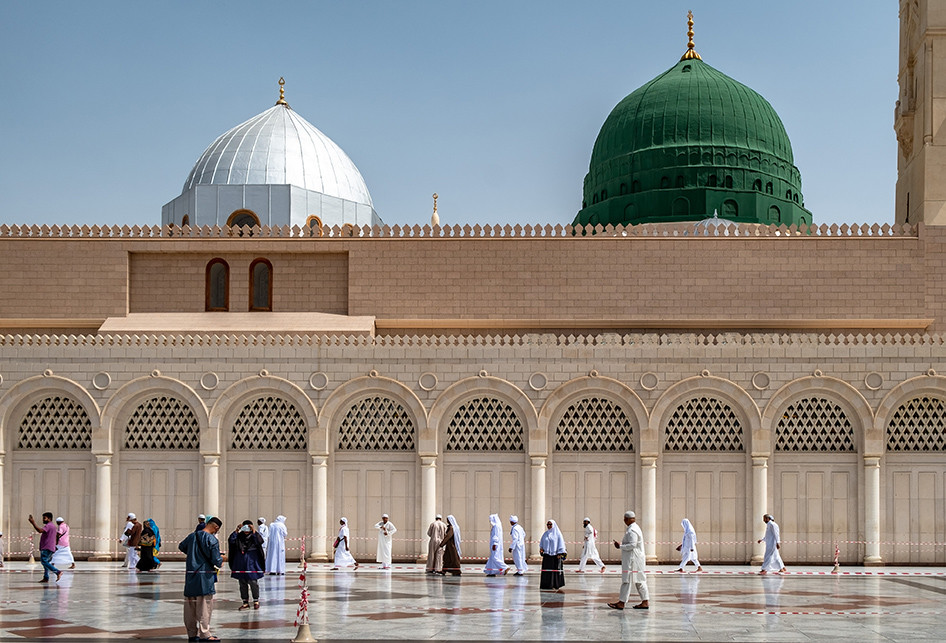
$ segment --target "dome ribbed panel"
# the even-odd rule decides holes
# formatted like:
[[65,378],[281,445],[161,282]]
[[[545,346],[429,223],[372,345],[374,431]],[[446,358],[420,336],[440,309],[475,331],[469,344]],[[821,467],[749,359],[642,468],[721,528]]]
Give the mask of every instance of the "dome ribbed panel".
[[216,139],[204,152],[193,168],[184,185],[183,193],[197,185],[283,185],[287,184],[362,204],[372,206],[372,201],[363,177],[349,157],[330,139],[299,115],[284,106],[277,105],[233,128]]

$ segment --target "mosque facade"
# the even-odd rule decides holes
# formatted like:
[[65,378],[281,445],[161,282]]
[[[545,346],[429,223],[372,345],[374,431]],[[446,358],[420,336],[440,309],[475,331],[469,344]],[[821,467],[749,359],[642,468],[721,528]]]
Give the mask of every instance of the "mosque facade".
[[[128,511],[156,520],[168,540],[188,533],[198,512],[220,515],[227,526],[258,516],[287,515],[290,533],[315,561],[328,557],[341,515],[350,519],[355,557],[372,560],[377,538],[370,527],[385,512],[398,528],[393,555],[405,561],[424,557],[426,527],[437,513],[454,514],[465,533],[464,555],[486,558],[490,513],[518,514],[536,553],[546,519],[555,518],[577,555],[583,516],[590,516],[604,542],[621,534],[625,509],[637,511],[651,560],[674,561],[683,517],[694,523],[704,561],[739,563],[760,560],[761,514],[773,513],[781,526],[786,563],[831,563],[838,548],[843,563],[946,563],[946,228],[939,226],[937,200],[946,183],[922,167],[934,166],[943,133],[934,121],[937,86],[932,75],[946,21],[935,3],[902,1],[901,81],[913,92],[895,114],[901,166],[895,224],[819,227],[804,203],[787,133],[764,98],[694,57],[695,51],[616,107],[594,147],[581,210],[572,226],[382,226],[360,174],[342,150],[290,109],[282,92],[276,105],[218,138],[197,161],[180,195],[164,207],[160,227],[0,226],[0,267],[9,278],[0,303],[0,520],[10,552],[29,551],[27,515],[49,510],[68,518],[75,549],[100,559],[117,556],[116,538]],[[669,129],[668,96],[696,84],[724,88],[728,107],[755,115],[714,128]],[[712,122],[712,97],[691,114],[696,122]],[[286,139],[310,141],[287,151]]]

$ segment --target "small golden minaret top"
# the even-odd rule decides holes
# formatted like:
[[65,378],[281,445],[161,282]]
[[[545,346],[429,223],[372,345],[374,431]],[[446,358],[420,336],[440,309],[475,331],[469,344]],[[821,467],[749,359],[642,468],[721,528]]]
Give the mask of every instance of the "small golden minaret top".
[[433,192],[433,210],[431,218],[431,227],[439,226],[440,222],[439,215],[437,211],[437,204],[438,194]]
[[289,105],[285,99],[284,94],[284,89],[285,81],[283,77],[280,77],[278,83],[280,86],[280,95],[278,100],[274,105],[283,105],[289,108]]
[[685,60],[695,59],[702,60],[700,55],[696,52],[693,38],[694,34],[693,27],[694,24],[692,11],[688,11],[688,31],[687,33],[689,41],[687,46],[688,48],[684,55],[680,59]]

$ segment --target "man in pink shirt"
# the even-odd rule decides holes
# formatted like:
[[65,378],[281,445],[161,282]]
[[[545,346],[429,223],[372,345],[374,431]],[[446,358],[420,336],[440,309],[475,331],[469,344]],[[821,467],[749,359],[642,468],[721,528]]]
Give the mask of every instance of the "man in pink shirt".
[[49,581],[49,573],[52,572],[56,574],[56,582],[60,580],[62,573],[52,565],[51,560],[56,548],[57,540],[57,527],[53,522],[53,514],[50,512],[44,512],[42,516],[43,527],[39,527],[31,514],[28,519],[35,531],[41,534],[39,546],[41,557],[41,563],[44,569],[44,577],[38,582],[45,583]]

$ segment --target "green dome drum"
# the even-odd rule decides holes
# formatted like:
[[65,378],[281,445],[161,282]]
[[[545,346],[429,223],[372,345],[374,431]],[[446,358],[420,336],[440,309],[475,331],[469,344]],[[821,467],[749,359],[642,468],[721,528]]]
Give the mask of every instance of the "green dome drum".
[[585,179],[583,204],[574,224],[608,225],[701,220],[718,212],[720,217],[738,222],[791,225],[812,222],[811,213],[804,208],[800,174],[794,163],[791,143],[777,113],[761,95],[703,62],[692,48],[692,44],[686,55],[672,68],[630,94],[615,107],[602,126],[593,149],[589,172]]

